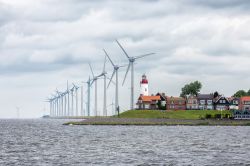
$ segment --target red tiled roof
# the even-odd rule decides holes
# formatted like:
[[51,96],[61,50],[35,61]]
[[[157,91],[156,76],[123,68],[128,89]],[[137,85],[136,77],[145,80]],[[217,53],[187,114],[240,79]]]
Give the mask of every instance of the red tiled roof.
[[181,97],[167,97],[168,100],[172,99],[173,100],[185,100],[185,98]]
[[141,96],[140,99],[145,102],[149,102],[155,100],[160,100],[160,96]]
[[241,97],[240,100],[243,101],[250,101],[250,96],[243,96],[245,97]]

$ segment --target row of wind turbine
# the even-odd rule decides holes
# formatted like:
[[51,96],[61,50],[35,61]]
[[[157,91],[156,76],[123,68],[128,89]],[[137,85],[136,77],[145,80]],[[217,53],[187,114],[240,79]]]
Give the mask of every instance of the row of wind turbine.
[[[131,85],[130,90],[131,88],[130,97],[130,109],[133,110],[134,108],[134,65],[137,60],[154,54],[155,53],[150,53],[137,56],[129,56],[127,52],[118,40],[115,40],[119,47],[125,55],[128,61],[128,65],[119,65],[115,63],[105,49],[103,49],[104,55],[105,53],[103,68],[101,74],[95,76],[91,63],[87,64],[89,65],[92,77],[92,79],[90,76],[86,82],[81,82],[87,84],[87,93],[86,112],[85,116],[92,116],[90,115],[98,116],[102,114],[98,112],[98,98],[97,100],[98,94],[98,79],[103,79],[104,90],[103,95],[103,116],[108,116],[107,109],[107,88],[109,88],[111,83],[115,84],[115,113],[119,112],[119,107],[120,109],[119,102],[119,72],[120,68],[127,67],[125,75],[123,80],[122,85],[124,85],[129,71],[131,72]],[[83,113],[83,89],[81,85],[81,112],[79,115],[78,108],[78,91],[79,87],[74,84],[70,90],[67,82],[67,91],[63,92],[56,91],[56,95],[48,99],[48,102],[50,102],[50,114],[54,116],[74,116],[74,115],[78,116]],[[95,84],[94,101],[94,111],[92,114],[90,107],[91,103],[90,98],[91,92],[91,88],[93,84]],[[107,57],[113,68],[112,74],[110,80],[107,76],[106,65]],[[75,115],[74,112],[74,91],[75,93]],[[109,81],[108,85],[106,85],[107,78]],[[115,75],[115,82],[112,81]],[[70,93],[71,95],[71,105],[70,102]]]

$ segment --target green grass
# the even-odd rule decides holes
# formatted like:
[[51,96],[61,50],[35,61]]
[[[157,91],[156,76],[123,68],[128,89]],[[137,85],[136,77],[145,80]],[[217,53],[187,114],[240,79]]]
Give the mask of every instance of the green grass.
[[[204,123],[200,123],[196,124],[191,122],[160,122],[162,123],[156,122],[91,122],[87,123],[81,122],[67,122],[69,123],[64,123],[64,125],[129,125],[127,126],[132,125],[143,126],[147,126],[160,125],[158,126],[166,125],[170,126],[179,125],[187,125],[191,126],[196,125],[205,125]],[[207,125],[209,124],[207,123],[206,123]]]
[[[158,118],[177,119],[201,119],[206,117],[206,114],[209,114],[213,116],[216,114],[221,114],[221,111],[213,110],[187,110],[169,111],[150,110],[130,110],[132,111],[127,111],[121,114],[120,115],[121,118]],[[222,114],[230,114],[231,116],[231,112],[229,111],[222,111]]]

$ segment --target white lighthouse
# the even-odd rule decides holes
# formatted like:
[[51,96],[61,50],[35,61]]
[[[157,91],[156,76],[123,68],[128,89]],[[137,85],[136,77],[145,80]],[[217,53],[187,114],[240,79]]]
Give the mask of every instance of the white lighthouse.
[[140,95],[144,96],[148,96],[149,92],[148,91],[148,81],[145,74],[143,74],[142,77],[142,79],[140,83]]

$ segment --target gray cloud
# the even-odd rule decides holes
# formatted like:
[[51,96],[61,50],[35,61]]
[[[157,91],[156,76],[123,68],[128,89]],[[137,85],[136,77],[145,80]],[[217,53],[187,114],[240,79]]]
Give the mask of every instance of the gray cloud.
[[218,9],[229,8],[235,8],[239,7],[243,9],[249,9],[250,5],[250,2],[247,0],[219,0],[221,1],[213,0],[208,0],[210,1],[202,0],[183,0],[183,2],[185,2],[189,4],[193,4],[201,6],[205,6],[210,8],[212,9],[216,9],[220,8]]
[[[80,82],[87,79],[90,74],[87,62],[91,62],[96,74],[102,70],[104,54],[102,48],[106,49],[114,61],[119,64],[128,64],[126,58],[115,42],[115,38],[119,40],[130,55],[135,56],[154,51],[156,55],[139,60],[135,66],[136,84],[136,90],[142,73],[146,73],[150,79],[151,94],[157,91],[165,91],[171,95],[178,95],[183,84],[195,80],[200,80],[205,83],[203,91],[208,92],[217,89],[227,95],[231,95],[237,88],[248,89],[250,80],[245,76],[249,73],[250,51],[249,47],[250,37],[250,27],[249,6],[250,2],[241,0],[201,1],[191,0],[173,1],[157,0],[116,1],[110,0],[106,1],[100,0],[96,1],[68,0],[28,0],[24,1],[16,0],[0,0],[0,87],[8,87],[10,81],[13,88],[12,94],[5,89],[1,91],[18,104],[18,100],[25,90],[27,93],[26,100],[21,100],[27,108],[26,116],[31,112],[35,116],[29,107],[30,100],[37,104],[30,107],[34,108],[44,106],[28,95],[34,91],[41,98],[47,95],[57,87],[61,89],[65,88],[65,83],[68,79],[72,82]],[[129,83],[121,88],[123,107],[127,107]],[[119,80],[123,79],[125,68],[120,73]],[[107,62],[108,74],[112,69],[111,64]],[[3,107],[7,110],[11,110],[10,103]],[[112,101],[113,91],[111,87],[109,94]],[[213,83],[220,82],[224,87]],[[4,97],[0,97],[0,101],[5,101]],[[7,114],[0,112],[0,117]],[[20,90],[20,85],[25,89]],[[32,90],[28,89],[32,86]]]

